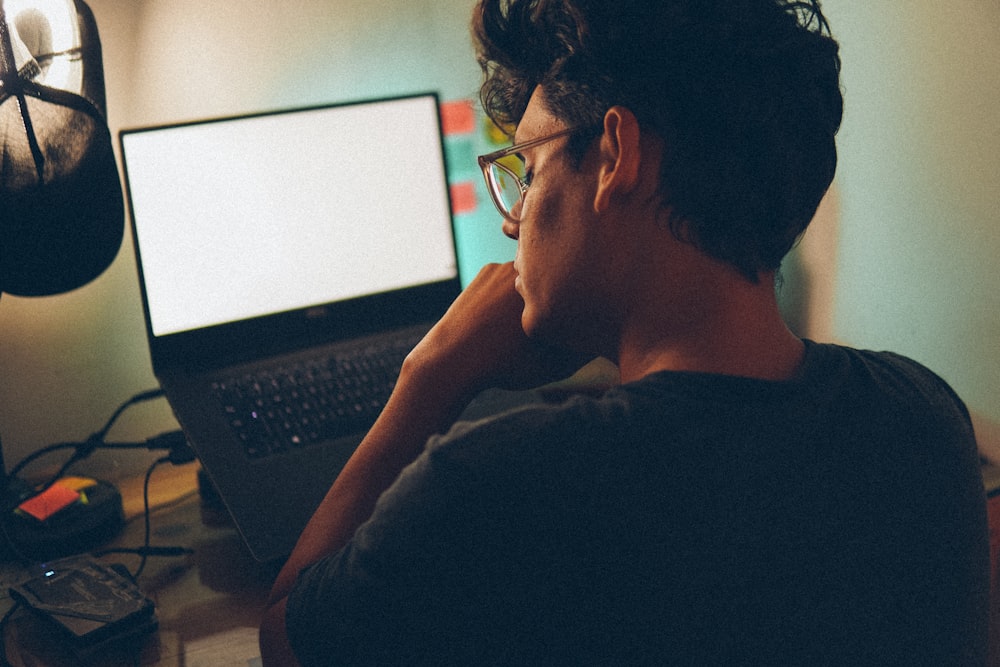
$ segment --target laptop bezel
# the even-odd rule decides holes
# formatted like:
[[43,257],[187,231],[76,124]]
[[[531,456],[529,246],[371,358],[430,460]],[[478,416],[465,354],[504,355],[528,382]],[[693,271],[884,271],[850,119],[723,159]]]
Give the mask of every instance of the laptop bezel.
[[129,185],[128,158],[125,148],[126,137],[137,133],[250,118],[288,114],[421,98],[433,99],[437,122],[441,161],[447,184],[449,171],[438,94],[432,90],[410,94],[268,110],[169,123],[123,128],[118,132],[125,196],[142,301],[145,326],[154,372],[157,376],[179,368],[194,370],[232,365],[263,356],[271,356],[293,351],[305,345],[314,345],[357,337],[419,322],[432,322],[440,317],[461,291],[454,213],[450,196],[446,197],[456,275],[450,279],[343,301],[315,304],[281,313],[165,335],[156,335],[153,330],[133,201]]

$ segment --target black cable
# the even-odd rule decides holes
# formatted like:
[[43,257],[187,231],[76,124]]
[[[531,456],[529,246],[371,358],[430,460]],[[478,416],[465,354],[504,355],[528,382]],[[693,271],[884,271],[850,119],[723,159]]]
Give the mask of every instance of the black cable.
[[16,477],[19,472],[30,463],[47,454],[64,449],[76,449],[82,443],[59,443],[42,448],[30,454],[13,467],[9,473],[9,477]]
[[[158,434],[141,443],[104,443],[99,448],[116,449],[132,449],[165,450],[169,453],[156,460],[147,471],[144,486],[145,545],[138,548],[120,548],[101,550],[91,555],[98,556],[114,553],[128,553],[142,556],[142,564],[134,577],[138,576],[144,567],[146,559],[151,556],[174,557],[192,553],[191,549],[176,546],[162,547],[150,547],[149,500],[148,491],[152,470],[161,463],[168,462],[179,465],[194,461],[196,457],[194,452],[190,447],[183,432],[178,430]],[[8,534],[6,521],[0,521],[0,528],[10,549],[23,561],[30,562],[30,558],[20,553],[15,540]],[[54,477],[44,486],[43,490],[62,477],[68,467],[76,461],[76,457],[71,457]]]
[[56,473],[49,478],[46,482],[37,489],[37,493],[42,493],[47,490],[60,479],[62,478],[71,466],[89,456],[89,452],[86,454],[81,454],[79,448],[59,469]]
[[144,537],[143,546],[138,548],[111,548],[98,551],[93,553],[94,556],[101,556],[114,553],[123,554],[138,554],[141,558],[140,563],[136,571],[130,575],[134,580],[139,578],[144,569],[149,556],[179,556],[193,553],[192,549],[177,546],[155,547],[151,546],[151,513],[149,499],[149,489],[152,473],[159,465],[169,462],[176,464],[187,462],[183,461],[178,462],[178,455],[172,450],[168,455],[160,457],[152,463],[146,471],[143,485],[144,521]]
[[142,574],[149,556],[179,556],[193,553],[192,549],[177,546],[157,547],[151,546],[151,530],[149,496],[149,487],[152,474],[156,467],[167,462],[179,465],[193,461],[195,457],[181,431],[171,431],[149,439],[146,444],[149,449],[168,449],[169,453],[153,462],[146,471],[143,488],[144,513],[144,539],[143,546],[138,548],[115,548],[103,550],[93,554],[98,556],[114,553],[125,553],[136,554],[141,557],[140,564],[132,576],[135,580]]
[[129,443],[98,443],[94,444],[82,443],[61,443],[49,446],[33,453],[20,462],[9,475],[9,479],[15,479],[18,473],[28,464],[44,455],[63,449],[76,449],[73,454],[59,469],[55,474],[51,475],[47,481],[34,489],[34,493],[42,493],[65,475],[69,468],[78,462],[88,457],[97,449],[157,449],[148,441],[143,443],[139,442]]
[[54,484],[65,475],[68,470],[76,463],[88,457],[97,449],[155,449],[147,443],[101,443],[85,450],[79,449],[43,484],[37,489],[37,493],[42,493]]
[[[59,443],[45,447],[32,453],[20,461],[7,476],[8,482],[17,478],[17,474],[32,462],[43,456],[64,449],[73,449],[74,453],[45,484],[32,489],[33,494],[44,492],[63,476],[71,466],[89,456],[97,449],[133,449],[168,450],[169,454],[158,459],[147,470],[144,486],[145,545],[136,549],[118,549],[101,552],[95,555],[110,553],[134,553],[140,555],[142,560],[135,577],[141,573],[149,556],[174,556],[192,553],[190,549],[179,547],[150,547],[149,498],[148,494],[150,478],[153,470],[159,463],[169,462],[179,465],[196,459],[182,431],[177,430],[163,433],[148,439],[144,442],[128,442],[108,443],[104,441],[107,435],[122,413],[134,404],[164,396],[161,388],[138,393],[120,405],[102,427],[81,443]],[[10,548],[23,559],[14,542],[7,534],[6,520],[2,520],[2,531]]]
[[[74,454],[62,467],[54,479],[58,479],[71,466],[78,461],[88,457],[95,449],[106,447],[108,443],[104,442],[110,430],[124,411],[133,405],[164,396],[162,389],[154,389],[138,393],[120,405],[100,430],[92,434],[82,442],[70,443],[60,443],[44,447],[30,454],[13,467],[8,476],[13,478],[30,463],[47,454],[64,449],[72,449],[76,450]],[[146,445],[137,443],[119,443],[111,446],[121,448],[140,448]],[[50,481],[44,488],[51,485]]]
[[134,404],[162,397],[164,393],[162,389],[158,389],[149,390],[136,394],[120,406],[111,416],[103,428],[92,436],[102,441],[106,438],[107,434],[118,418],[126,409]]
[[[25,467],[42,456],[64,449],[86,449],[89,445],[89,441],[84,442],[67,442],[50,445],[31,453],[19,462],[10,472],[9,476],[14,477]],[[120,442],[114,443],[100,442],[93,445],[93,449],[134,449],[147,447],[147,443],[133,442]]]
[[[150,512],[149,503],[149,485],[152,474],[157,466],[170,461],[170,456],[165,456],[158,459],[151,464],[146,472],[143,489],[144,513],[144,549],[150,548],[151,532]],[[138,579],[144,569],[147,562],[148,556],[147,552],[143,551],[141,557],[140,563],[136,571],[133,575],[133,579]]]
[[[137,394],[118,407],[103,427],[82,443],[60,443],[40,449],[21,460],[6,477],[8,481],[16,478],[17,474],[32,462],[45,455],[63,449],[75,449],[74,453],[60,468],[58,472],[40,490],[45,490],[58,480],[74,463],[87,457],[96,449],[132,449],[169,450],[168,454],[159,458],[150,465],[146,472],[143,486],[144,516],[144,546],[137,549],[110,549],[92,554],[96,556],[112,553],[135,553],[140,555],[141,561],[132,578],[137,579],[143,571],[149,556],[176,556],[193,553],[191,549],[180,547],[150,547],[151,535],[149,488],[152,473],[159,464],[170,462],[177,465],[193,461],[195,457],[182,431],[171,431],[152,437],[141,443],[108,443],[103,441],[121,414],[131,405],[163,396],[162,390],[156,389]],[[6,650],[6,630],[10,619],[21,606],[17,600],[0,620],[0,667],[11,667]],[[10,550],[26,561],[17,549],[15,543],[7,534],[6,515],[0,519],[0,527]],[[6,513],[7,509],[5,502],[2,511]],[[139,656],[134,656],[138,665]]]

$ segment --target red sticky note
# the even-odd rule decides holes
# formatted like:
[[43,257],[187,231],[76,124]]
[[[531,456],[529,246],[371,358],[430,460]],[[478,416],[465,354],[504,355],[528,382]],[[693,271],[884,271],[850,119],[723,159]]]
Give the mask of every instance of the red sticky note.
[[474,183],[470,182],[462,182],[450,185],[450,194],[453,213],[457,215],[475,211],[477,207],[477,200]]
[[443,133],[447,136],[472,133],[475,129],[475,114],[471,100],[458,100],[454,101],[448,101],[441,104],[441,120]]
[[56,483],[41,493],[21,503],[18,508],[33,517],[40,521],[44,521],[53,515],[77,501],[80,496],[79,492]]

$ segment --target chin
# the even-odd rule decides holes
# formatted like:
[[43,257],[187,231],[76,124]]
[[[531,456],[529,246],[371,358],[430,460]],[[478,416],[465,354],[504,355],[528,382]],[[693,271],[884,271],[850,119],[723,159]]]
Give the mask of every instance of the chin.
[[539,317],[537,310],[532,308],[526,304],[521,316],[521,325],[522,329],[527,336],[532,339],[540,339],[547,338],[546,333],[547,330],[544,318]]
[[527,307],[521,317],[521,328],[528,337],[533,339],[538,336],[539,327],[537,321],[529,315]]

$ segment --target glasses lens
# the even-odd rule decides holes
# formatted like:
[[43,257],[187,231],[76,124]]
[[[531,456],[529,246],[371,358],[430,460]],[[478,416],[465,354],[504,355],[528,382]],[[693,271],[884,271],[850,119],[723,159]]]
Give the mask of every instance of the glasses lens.
[[522,193],[520,183],[524,176],[524,169],[522,161],[515,156],[507,156],[490,165],[490,177],[494,194],[504,214],[515,219]]

